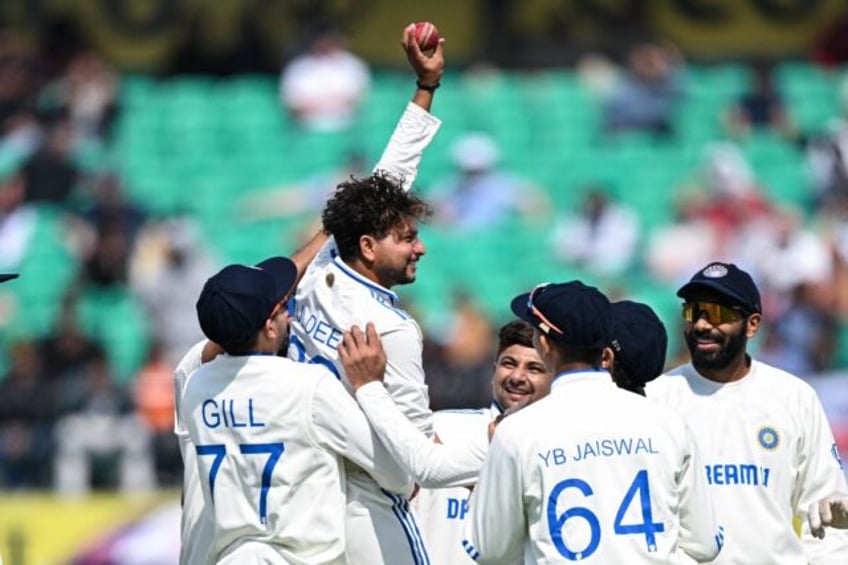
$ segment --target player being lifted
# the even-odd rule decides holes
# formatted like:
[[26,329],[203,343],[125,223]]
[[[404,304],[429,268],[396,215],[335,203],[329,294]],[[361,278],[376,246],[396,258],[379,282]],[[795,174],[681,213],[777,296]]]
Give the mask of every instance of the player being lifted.
[[[437,84],[442,74],[444,65],[441,46],[430,56],[425,56],[411,39],[411,28],[406,28],[402,44],[421,87],[414,92],[411,103],[405,109],[376,169],[404,178],[408,187],[415,177],[422,152],[438,129],[440,122],[428,112],[433,98],[433,85]],[[197,470],[195,448],[179,416],[181,411],[180,400],[188,376],[202,364],[215,357],[222,350],[214,344],[203,342],[193,347],[181,361],[175,374],[176,421],[175,432],[180,439],[180,446],[185,466],[181,536],[181,565],[190,563],[205,562],[214,532],[211,511],[204,504]],[[301,276],[329,237],[323,230],[305,247],[292,256]],[[319,360],[311,357],[307,359],[303,352],[303,347],[295,342],[294,350],[296,360]],[[320,336],[322,329],[311,328]],[[413,522],[406,522],[407,528],[411,528]],[[333,253],[327,246],[324,252]],[[366,562],[372,562],[366,554]]]
[[[344,330],[355,324],[363,327],[372,320],[383,341],[388,357],[384,388],[402,413],[404,423],[413,428],[415,441],[423,434],[433,437],[432,414],[422,366],[422,334],[417,322],[399,307],[397,296],[391,288],[415,281],[418,262],[427,251],[418,236],[418,223],[431,213],[427,205],[409,190],[416,175],[421,153],[439,127],[440,121],[427,112],[445,67],[441,43],[431,57],[423,56],[414,39],[414,26],[404,32],[404,44],[418,75],[418,90],[394,134],[397,143],[388,147],[376,169],[391,167],[389,174],[383,172],[341,184],[323,211],[323,226],[333,237],[307,269],[295,295],[293,333],[288,355],[295,360],[324,364],[332,368],[351,390],[337,352]],[[390,492],[380,488],[368,475],[352,467],[348,473],[347,494],[348,558],[352,564],[385,564],[395,565],[429,563],[429,559],[406,497],[409,493]],[[425,485],[430,480],[443,485],[447,476],[459,484],[476,476],[486,450],[485,437],[480,445],[451,457],[442,457],[432,477],[415,477]],[[427,451],[422,457],[439,454]]]

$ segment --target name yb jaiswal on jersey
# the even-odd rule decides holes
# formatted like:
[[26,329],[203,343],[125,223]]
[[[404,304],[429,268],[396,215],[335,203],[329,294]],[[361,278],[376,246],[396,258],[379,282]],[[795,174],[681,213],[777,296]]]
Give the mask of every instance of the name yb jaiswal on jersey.
[[637,437],[635,438],[610,438],[578,443],[569,448],[557,447],[538,453],[538,457],[543,461],[546,467],[565,464],[567,461],[578,462],[598,457],[610,457],[643,454],[659,454],[659,451],[654,448],[651,437]]

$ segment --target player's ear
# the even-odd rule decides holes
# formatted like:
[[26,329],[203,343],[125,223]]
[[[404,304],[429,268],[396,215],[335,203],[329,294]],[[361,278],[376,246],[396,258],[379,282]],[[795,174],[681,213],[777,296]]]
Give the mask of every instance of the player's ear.
[[275,339],[277,336],[279,330],[277,326],[274,321],[273,317],[266,319],[263,327],[261,331],[263,332],[264,336],[270,339]]
[[551,344],[547,335],[536,330],[535,329],[538,342],[537,352],[548,367],[551,354]]
[[756,334],[761,324],[762,320],[762,315],[758,313],[755,313],[748,316],[746,323],[746,335],[748,339],[753,338]]
[[363,259],[370,262],[374,261],[376,257],[377,240],[373,236],[365,234],[360,237],[359,242],[360,253]]
[[602,352],[601,359],[601,367],[607,370],[612,371],[613,366],[615,357],[615,354],[613,349],[609,347],[605,347]]

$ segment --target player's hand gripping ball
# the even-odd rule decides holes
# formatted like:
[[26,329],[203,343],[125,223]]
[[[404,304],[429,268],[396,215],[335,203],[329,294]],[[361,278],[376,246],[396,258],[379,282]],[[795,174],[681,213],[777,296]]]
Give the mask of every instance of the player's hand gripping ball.
[[430,22],[417,22],[415,25],[415,38],[422,52],[430,52],[436,49],[439,43],[440,35],[436,26]]

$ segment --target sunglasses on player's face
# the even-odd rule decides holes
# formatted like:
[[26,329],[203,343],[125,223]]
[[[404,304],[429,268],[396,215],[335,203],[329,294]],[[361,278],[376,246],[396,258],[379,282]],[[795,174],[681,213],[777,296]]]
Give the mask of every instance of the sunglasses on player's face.
[[527,302],[527,307],[533,315],[537,317],[542,322],[541,327],[545,334],[549,333],[548,328],[564,336],[564,332],[558,327],[547,319],[533,303],[534,297],[548,286],[551,284],[549,283],[543,283],[536,286],[529,294]]
[[742,308],[709,302],[699,301],[685,302],[682,306],[682,317],[686,322],[693,323],[705,315],[710,324],[733,323],[743,318],[744,314]]

